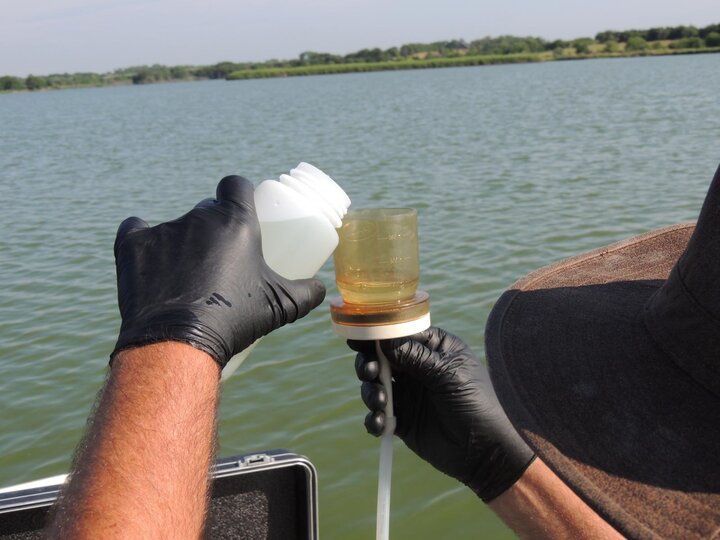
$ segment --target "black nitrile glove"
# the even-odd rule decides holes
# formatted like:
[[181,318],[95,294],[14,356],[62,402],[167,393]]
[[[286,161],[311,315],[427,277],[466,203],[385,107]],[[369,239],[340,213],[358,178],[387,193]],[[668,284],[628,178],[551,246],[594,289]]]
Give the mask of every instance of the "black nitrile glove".
[[[463,482],[486,502],[490,502],[516,482],[534,459],[534,454],[516,432],[499,404],[486,368],[461,339],[438,328],[433,327],[412,337],[381,341],[381,348],[390,363],[393,376],[394,413],[397,419],[396,433],[412,451],[442,472]],[[359,353],[356,358],[356,373],[362,381],[362,398],[370,410],[365,422],[368,432],[379,437],[384,427],[384,409],[387,398],[384,387],[378,381],[379,367],[373,341],[348,341],[349,346]]]
[[118,298],[122,321],[119,338],[111,358],[120,350],[160,341],[179,341],[188,343],[208,353],[223,367],[232,356],[270,332],[305,315],[324,300],[325,288],[319,280],[287,280],[270,269],[263,259],[259,224],[256,215],[252,183],[240,176],[228,176],[217,185],[217,200],[207,199],[179,219],[152,227],[137,217],[128,218],[120,225],[114,247],[117,268]]

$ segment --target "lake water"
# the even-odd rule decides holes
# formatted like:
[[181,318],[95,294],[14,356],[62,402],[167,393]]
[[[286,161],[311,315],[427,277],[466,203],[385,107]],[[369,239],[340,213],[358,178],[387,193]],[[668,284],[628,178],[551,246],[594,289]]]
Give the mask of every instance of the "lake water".
[[[256,182],[279,175],[304,159],[332,174],[351,196],[354,207],[409,206],[418,209],[421,244],[421,286],[431,294],[433,322],[461,336],[482,356],[484,323],[496,298],[517,278],[542,265],[657,227],[695,218],[720,156],[718,140],[720,55],[582,61],[230,82],[220,81],[0,95],[0,362],[0,486],[65,472],[104,374],[119,326],[112,247],[117,224],[128,215],[139,215],[152,224],[179,216],[201,199],[212,195],[217,181],[226,174],[242,174]],[[331,333],[327,302],[305,319],[268,337],[224,388],[220,416],[221,456],[281,447],[309,456],[319,470],[321,535],[326,538],[366,539],[374,536],[378,441],[364,433],[362,405],[351,352]],[[467,490],[418,459],[396,441],[391,532],[395,538],[512,538],[512,534]],[[337,295],[330,263],[320,271],[330,297]]]

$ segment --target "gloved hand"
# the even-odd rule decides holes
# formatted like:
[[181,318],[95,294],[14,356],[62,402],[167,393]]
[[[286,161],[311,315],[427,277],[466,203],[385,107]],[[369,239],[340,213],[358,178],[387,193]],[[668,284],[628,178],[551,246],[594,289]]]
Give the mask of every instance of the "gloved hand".
[[[439,328],[433,327],[412,337],[381,341],[381,349],[389,361],[393,375],[393,392],[394,410],[397,420],[396,433],[412,451],[439,470],[463,482],[486,502],[490,502],[516,482],[534,459],[534,454],[516,432],[499,404],[486,368],[461,339]],[[387,400],[385,389],[378,381],[379,367],[375,351],[375,341],[348,341],[349,346],[358,353],[355,364],[358,377],[364,382],[361,391],[363,400],[370,410],[364,422],[369,433],[378,436],[382,434],[385,420],[383,411]]]
[[320,281],[312,279],[291,281],[280,276],[270,269],[263,259],[259,224],[256,216],[252,183],[238,175],[221,179],[217,187],[217,200],[206,199],[179,219],[152,227],[137,217],[128,218],[120,224],[114,247],[116,261],[119,304],[122,320],[119,338],[111,358],[123,349],[161,341],[179,341],[188,343],[208,353],[222,366],[234,355],[273,330],[304,316],[321,303],[326,290]]

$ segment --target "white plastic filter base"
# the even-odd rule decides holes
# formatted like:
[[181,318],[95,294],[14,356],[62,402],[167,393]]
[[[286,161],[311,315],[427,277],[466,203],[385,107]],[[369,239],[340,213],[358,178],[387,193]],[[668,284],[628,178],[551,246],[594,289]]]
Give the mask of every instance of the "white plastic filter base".
[[365,341],[382,340],[409,336],[425,330],[429,328],[431,324],[430,314],[428,313],[417,319],[401,323],[372,326],[354,326],[337,324],[333,320],[332,325],[335,334],[342,338]]

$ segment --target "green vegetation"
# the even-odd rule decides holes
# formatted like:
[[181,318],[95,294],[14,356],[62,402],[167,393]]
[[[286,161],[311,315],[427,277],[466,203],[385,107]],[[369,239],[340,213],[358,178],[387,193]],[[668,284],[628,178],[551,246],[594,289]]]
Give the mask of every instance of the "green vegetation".
[[632,36],[626,41],[625,51],[640,51],[644,50],[648,48],[648,42],[640,36]]
[[710,32],[705,38],[705,45],[708,47],[720,47],[720,32]]
[[614,40],[620,42],[626,42],[633,37],[639,37],[649,42],[672,40],[679,40],[685,38],[697,37],[704,39],[710,34],[720,32],[720,24],[712,24],[702,28],[697,28],[693,26],[659,27],[651,28],[646,30],[608,31],[598,33],[595,38],[599,43],[604,43],[610,40]]
[[25,90],[26,88],[25,80],[17,77],[8,76],[0,77],[0,91],[14,91]]
[[620,50],[620,46],[618,42],[614,40],[610,40],[605,43],[605,47],[604,52],[612,54],[614,53],[618,53]]
[[376,62],[362,62],[331,64],[322,64],[292,67],[284,67],[238,70],[228,75],[227,80],[311,75],[396,70],[419,69],[462,66],[536,62],[543,60],[542,55],[535,53],[533,54],[515,54],[451,57],[442,57],[426,59]]
[[657,27],[644,30],[608,31],[600,32],[594,37],[581,37],[570,41],[562,40],[548,41],[542,38],[508,36],[486,37],[469,42],[459,39],[426,43],[410,43],[384,50],[379,48],[365,49],[345,55],[308,51],[301,53],[297,59],[239,63],[227,61],[208,66],[168,66],[158,65],[130,67],[103,74],[90,73],[56,74],[44,76],[30,75],[26,77],[0,76],[0,92],[114,85],[121,84],[145,84],[161,82],[214,79],[240,80],[244,79],[391,70],[431,68],[610,57],[720,52],[720,24],[712,24],[702,28],[691,26]]
[[705,47],[705,43],[703,39],[699,37],[689,37],[680,39],[672,43],[668,46],[672,49],[700,49]]

